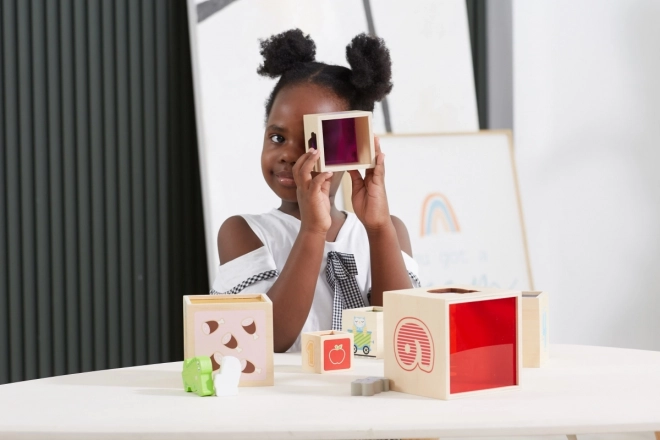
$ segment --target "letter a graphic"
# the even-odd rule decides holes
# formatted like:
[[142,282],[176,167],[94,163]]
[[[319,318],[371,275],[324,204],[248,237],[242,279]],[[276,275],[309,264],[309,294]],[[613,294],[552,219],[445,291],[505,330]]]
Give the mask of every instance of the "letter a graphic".
[[435,358],[433,340],[430,332],[425,323],[416,318],[407,317],[400,320],[397,325],[394,332],[394,351],[397,362],[401,368],[407,371],[412,371],[417,368],[427,373],[432,372]]

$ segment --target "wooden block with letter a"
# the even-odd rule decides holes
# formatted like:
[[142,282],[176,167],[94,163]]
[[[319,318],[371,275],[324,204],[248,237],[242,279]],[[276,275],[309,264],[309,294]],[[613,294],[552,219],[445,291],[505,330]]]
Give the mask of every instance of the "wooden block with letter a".
[[535,291],[524,291],[522,295],[523,346],[523,367],[530,367],[535,368],[542,367],[549,357],[549,302],[547,292]]
[[443,286],[430,288],[410,289],[384,292],[385,348],[384,365],[386,377],[391,380],[391,386],[394,391],[441,399],[448,399],[502,390],[519,388],[521,381],[522,355],[521,292],[516,291],[467,286]]

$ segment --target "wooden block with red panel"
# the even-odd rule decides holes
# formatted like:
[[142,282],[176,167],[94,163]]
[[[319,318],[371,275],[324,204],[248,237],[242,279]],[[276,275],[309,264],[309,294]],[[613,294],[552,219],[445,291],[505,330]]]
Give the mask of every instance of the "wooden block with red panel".
[[385,352],[384,360],[385,376],[390,380],[394,391],[441,399],[448,399],[520,387],[522,360],[521,291],[515,291],[467,286],[445,286],[384,292]]
[[336,371],[351,370],[353,365],[353,334],[342,331],[319,331],[302,333],[301,338],[302,369],[307,372],[322,373],[327,373]]
[[189,359],[198,356],[207,356],[211,358],[213,372],[218,373],[224,356],[234,356],[240,361],[241,371],[239,386],[272,386],[274,382],[273,357],[273,340],[272,303],[266,294],[238,294],[234,295],[198,295],[184,296],[184,358]]
[[374,138],[372,130],[372,113],[367,111],[347,111],[318,114],[303,115],[305,142],[306,152],[311,148],[319,150],[320,159],[315,166],[314,171],[321,172],[347,171],[353,169],[375,168],[375,151]]

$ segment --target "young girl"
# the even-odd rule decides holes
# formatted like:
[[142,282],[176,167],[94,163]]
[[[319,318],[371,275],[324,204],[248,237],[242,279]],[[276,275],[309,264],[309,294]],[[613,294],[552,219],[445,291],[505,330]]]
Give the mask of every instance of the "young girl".
[[305,153],[303,115],[352,110],[373,111],[375,101],[380,101],[392,90],[390,55],[382,40],[362,34],[353,39],[346,52],[350,68],[315,62],[315,43],[298,29],[275,35],[260,44],[264,61],[258,70],[259,74],[279,79],[266,104],[266,122],[260,166],[267,184],[282,201],[280,207],[262,215],[244,215],[227,218],[218,233],[219,270],[210,294],[266,292],[273,303],[274,346],[276,352],[300,351],[300,331],[341,330],[342,309],[382,304],[383,291],[417,287],[417,266],[413,259],[409,237],[405,226],[397,217],[390,216],[384,182],[384,156],[375,138],[376,167],[366,171],[364,179],[358,171],[349,171],[352,181],[352,203],[356,214],[339,211],[334,199],[344,173],[315,173],[313,167],[320,157],[315,149]]

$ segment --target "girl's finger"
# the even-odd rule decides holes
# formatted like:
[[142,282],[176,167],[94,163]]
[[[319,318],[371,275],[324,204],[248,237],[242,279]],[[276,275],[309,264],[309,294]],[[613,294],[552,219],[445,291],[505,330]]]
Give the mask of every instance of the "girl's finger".
[[374,140],[375,154],[377,155],[381,152],[380,141],[378,137],[376,136],[374,136]]
[[331,172],[324,172],[326,173],[321,173],[314,177],[311,181],[310,187],[310,191],[314,192],[319,191],[321,190],[324,183],[332,179],[333,173]]
[[358,170],[349,170],[348,172],[351,178],[352,184],[352,192],[354,192],[358,191],[362,188],[364,187],[364,180]]
[[292,171],[294,176],[294,179],[298,185],[309,182],[312,179],[311,172],[318,157],[317,150],[312,149],[300,157],[294,166]]
[[379,152],[376,157],[376,163],[375,168],[372,169],[372,181],[377,185],[384,185],[385,169],[384,163],[385,159],[385,153]]

